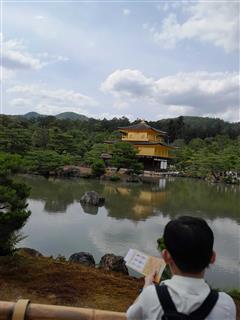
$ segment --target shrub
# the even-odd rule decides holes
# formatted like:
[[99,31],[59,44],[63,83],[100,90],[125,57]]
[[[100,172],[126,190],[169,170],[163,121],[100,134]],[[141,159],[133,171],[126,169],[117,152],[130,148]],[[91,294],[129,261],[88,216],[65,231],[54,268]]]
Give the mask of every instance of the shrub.
[[100,160],[96,160],[92,163],[91,170],[92,168],[92,172],[95,176],[99,177],[105,173],[105,165],[103,160],[99,159]]

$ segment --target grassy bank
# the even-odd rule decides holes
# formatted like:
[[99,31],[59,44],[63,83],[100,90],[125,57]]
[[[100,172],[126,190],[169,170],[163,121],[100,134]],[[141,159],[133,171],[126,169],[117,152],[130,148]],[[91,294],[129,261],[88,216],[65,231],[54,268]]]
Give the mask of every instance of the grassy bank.
[[40,257],[25,257],[17,255],[13,257],[0,257],[0,292],[1,300],[11,301],[15,301],[21,298],[28,298],[34,303],[39,303],[65,305],[93,308],[124,312],[135,299],[144,282],[140,279],[137,279],[114,272],[109,272],[76,264],[56,261],[50,258]]
[[[132,303],[135,299],[143,285],[143,279],[138,279],[114,272],[109,272],[72,263],[56,261],[50,258],[43,257],[35,258],[37,257],[15,255],[14,257],[0,257],[0,292],[1,300],[11,301],[15,301],[21,298],[28,298],[34,303],[39,303],[65,305],[80,307],[103,309],[124,312]],[[240,296],[239,291],[235,290],[231,293],[236,303],[238,311],[237,319],[240,320]]]

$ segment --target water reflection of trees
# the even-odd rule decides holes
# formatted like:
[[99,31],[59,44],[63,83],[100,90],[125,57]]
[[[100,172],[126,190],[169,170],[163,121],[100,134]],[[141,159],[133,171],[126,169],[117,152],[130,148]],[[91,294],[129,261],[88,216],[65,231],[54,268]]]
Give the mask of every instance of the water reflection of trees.
[[165,190],[160,189],[158,185],[147,186],[143,185],[134,188],[130,186],[124,187],[120,186],[110,187],[110,195],[106,203],[106,207],[110,216],[119,219],[127,218],[133,220],[143,220],[151,216],[162,214],[173,218],[178,215],[188,215],[201,216],[208,219],[223,218],[228,217],[240,221],[240,188],[237,186],[210,184],[203,181],[183,178],[178,178],[171,181],[167,180],[166,186]]
[[[160,213],[172,217],[185,214],[201,216],[212,219],[218,217],[227,217],[240,220],[240,188],[236,186],[218,185],[212,185],[202,181],[178,178],[173,180],[167,180],[167,184],[163,181],[159,184],[125,184],[109,182],[100,182],[96,180],[73,179],[71,180],[47,179],[40,177],[29,176],[22,179],[32,188],[30,198],[44,202],[44,210],[49,213],[65,213],[70,205],[76,201],[79,201],[84,192],[94,190],[103,195],[106,199],[105,207],[109,216],[118,219],[129,219],[134,221],[143,220]],[[82,207],[83,211],[88,214],[98,214],[98,208],[90,207]],[[81,206],[79,202],[79,209],[81,212]]]
[[178,178],[173,183],[169,183],[167,189],[167,199],[162,205],[160,209],[163,214],[167,214],[173,217],[177,215],[189,214],[212,219],[219,217],[227,217],[239,220],[240,218],[240,190],[239,186],[210,184],[203,181],[190,179]]
[[[66,213],[68,206],[75,202],[75,201],[79,201],[84,192],[87,191],[92,190],[92,185],[91,181],[85,180],[76,179],[69,180],[71,179],[62,180],[64,179],[48,179],[41,177],[32,176],[28,176],[23,178],[25,183],[27,183],[31,188],[30,199],[37,200],[44,202],[44,210],[50,214],[55,213]],[[94,186],[95,190],[98,189],[100,193],[102,190],[102,186],[98,183],[97,187]]]

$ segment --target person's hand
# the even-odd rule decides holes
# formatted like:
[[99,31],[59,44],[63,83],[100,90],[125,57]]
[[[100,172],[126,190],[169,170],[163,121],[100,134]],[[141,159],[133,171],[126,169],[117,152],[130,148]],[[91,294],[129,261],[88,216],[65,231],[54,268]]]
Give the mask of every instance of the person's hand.
[[157,270],[153,270],[149,275],[145,277],[145,281],[144,288],[148,286],[153,284],[154,282],[155,277],[157,274]]

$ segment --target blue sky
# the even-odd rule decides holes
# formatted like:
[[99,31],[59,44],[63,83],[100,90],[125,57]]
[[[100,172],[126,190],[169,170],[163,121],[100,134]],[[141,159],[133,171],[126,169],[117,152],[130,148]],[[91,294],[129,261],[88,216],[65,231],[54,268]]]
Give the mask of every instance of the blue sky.
[[2,10],[2,45],[3,97],[2,112],[8,114],[21,114],[31,111],[35,111],[46,114],[55,114],[67,111],[73,111],[98,118],[120,116],[127,116],[131,119],[142,118],[148,120],[154,120],[182,115],[191,115],[219,117],[229,121],[239,121],[239,2],[194,1],[190,2],[175,1],[143,2],[135,1],[55,2],[21,1],[9,2],[4,0]]

